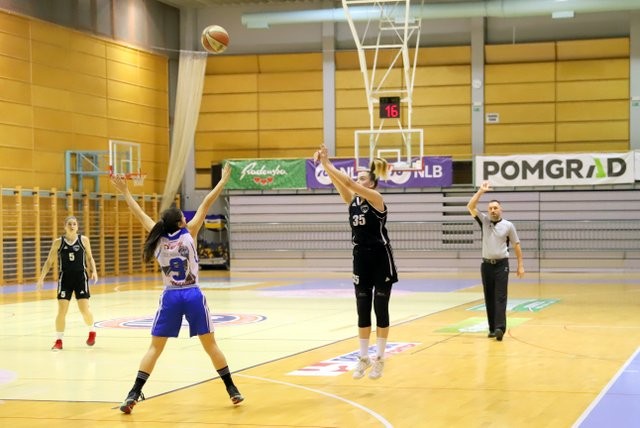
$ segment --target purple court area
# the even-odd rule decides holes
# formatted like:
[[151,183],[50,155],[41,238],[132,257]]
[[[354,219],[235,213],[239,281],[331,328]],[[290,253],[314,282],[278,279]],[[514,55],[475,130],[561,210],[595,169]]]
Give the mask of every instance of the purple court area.
[[[475,286],[479,284],[479,280],[447,279],[412,279],[402,280],[402,279],[393,285],[394,290],[414,292],[451,292]],[[324,279],[322,280],[301,280],[297,283],[279,286],[268,287],[265,291],[284,291],[289,290],[293,291],[325,289],[334,289],[338,290],[347,289],[351,290],[353,286],[352,282],[344,279]]]
[[640,347],[608,384],[575,424],[573,428],[601,428],[605,427],[626,428],[635,428],[640,427]]

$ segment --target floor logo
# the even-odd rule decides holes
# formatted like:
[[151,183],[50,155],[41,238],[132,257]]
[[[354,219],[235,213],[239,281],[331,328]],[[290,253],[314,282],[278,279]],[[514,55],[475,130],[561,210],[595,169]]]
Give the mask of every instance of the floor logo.
[[[537,312],[550,306],[555,303],[559,302],[559,299],[509,299],[507,303],[507,310],[514,312]],[[475,311],[485,311],[485,304],[480,304],[469,308],[466,310]]]
[[[300,376],[337,376],[350,371],[354,369],[357,364],[359,355],[359,351],[353,351],[353,352],[335,357],[330,359],[315,363],[309,366],[287,373],[287,375]],[[401,353],[418,345],[421,343],[403,343],[387,343],[385,350],[385,356]],[[372,355],[377,351],[375,346],[369,347],[369,354]]]
[[[486,318],[472,317],[455,324],[436,330],[436,332],[455,333],[488,333],[488,323]],[[508,318],[507,323],[509,328],[517,326],[529,320],[529,318]]]
[[[101,321],[96,323],[96,327],[103,328],[140,329],[149,329],[152,327],[154,316],[142,316],[140,317],[124,317]],[[266,316],[250,314],[211,314],[211,319],[215,327],[233,326],[250,324],[260,322],[266,320]],[[188,323],[183,317],[182,326],[188,326]]]

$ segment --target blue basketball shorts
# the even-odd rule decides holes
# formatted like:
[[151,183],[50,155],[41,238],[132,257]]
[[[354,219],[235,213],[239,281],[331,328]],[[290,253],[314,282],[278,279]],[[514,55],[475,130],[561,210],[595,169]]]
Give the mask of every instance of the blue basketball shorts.
[[178,337],[180,329],[182,325],[183,316],[185,317],[189,325],[190,336],[201,335],[214,331],[206,298],[199,287],[192,287],[183,289],[165,289],[160,297],[159,306],[152,325],[151,334],[158,337]]

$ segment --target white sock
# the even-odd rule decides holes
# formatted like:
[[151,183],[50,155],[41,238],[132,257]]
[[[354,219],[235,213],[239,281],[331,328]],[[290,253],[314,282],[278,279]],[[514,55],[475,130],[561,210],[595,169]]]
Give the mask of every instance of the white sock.
[[58,339],[62,340],[64,335],[64,332],[56,332],[56,339]]
[[377,338],[376,341],[376,356],[380,358],[384,358],[385,351],[387,340],[387,338]]
[[368,355],[369,341],[369,339],[364,339],[360,338],[359,340],[360,350],[360,357],[367,357]]

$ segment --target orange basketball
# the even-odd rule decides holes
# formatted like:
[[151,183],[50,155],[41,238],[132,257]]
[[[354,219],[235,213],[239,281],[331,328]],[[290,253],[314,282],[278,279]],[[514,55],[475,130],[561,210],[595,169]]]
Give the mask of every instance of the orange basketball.
[[201,44],[207,52],[214,54],[218,54],[225,51],[229,43],[229,36],[227,32],[223,27],[216,25],[210,25],[203,30],[201,38]]

